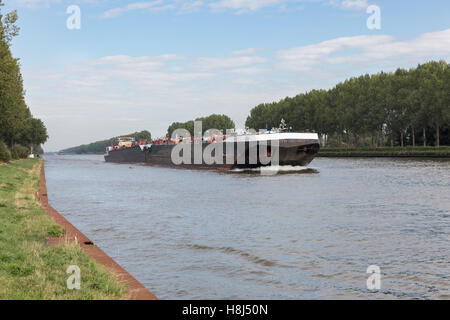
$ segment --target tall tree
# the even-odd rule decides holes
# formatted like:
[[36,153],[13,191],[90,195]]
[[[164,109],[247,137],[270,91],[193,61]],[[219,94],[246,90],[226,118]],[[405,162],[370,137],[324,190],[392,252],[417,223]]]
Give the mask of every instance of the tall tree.
[[39,119],[32,118],[31,120],[30,118],[28,125],[25,135],[23,139],[29,143],[31,148],[31,152],[33,152],[33,148],[34,148],[46,142],[48,138],[48,136],[46,128],[41,120]]
[[[204,134],[207,130],[211,129],[215,129],[220,130],[225,134],[228,129],[235,129],[235,125],[233,121],[226,115],[213,114],[206,117],[200,117],[195,119],[195,121],[202,121],[202,134]],[[194,134],[194,119],[183,123],[181,122],[175,122],[171,124],[168,128],[167,133],[167,137],[172,137],[172,133],[177,129],[187,129],[193,138]]]
[[[11,148],[16,139],[22,134],[25,128],[26,120],[30,114],[25,104],[23,96],[23,85],[19,67],[18,60],[13,58],[10,49],[10,43],[13,37],[18,34],[18,29],[15,24],[17,20],[17,13],[13,11],[5,15],[0,14],[0,139],[5,140]],[[0,2],[0,7],[4,5],[1,0]]]
[[445,83],[444,74],[445,76],[445,71],[448,66],[444,61],[431,62],[418,67],[422,75],[421,93],[423,96],[422,105],[427,108],[430,122],[434,127],[436,131],[435,141],[435,145],[439,147],[440,143],[440,129],[446,116],[445,114],[445,98],[446,94],[444,91]]
[[430,127],[435,129],[434,145],[439,146],[441,138],[441,130],[446,135],[444,140],[450,139],[448,135],[450,118],[449,103],[450,97],[449,64],[443,61],[426,63],[410,70],[399,69],[393,73],[382,72],[374,75],[364,75],[357,78],[351,78],[340,83],[330,90],[315,90],[297,95],[293,98],[288,97],[277,102],[258,105],[251,110],[246,122],[246,127],[259,128],[277,126],[282,116],[296,131],[312,130],[325,135],[333,134],[339,146],[345,141],[348,146],[367,143],[367,136],[373,146],[385,145],[385,138],[388,137],[391,145],[398,144],[402,146],[408,141],[415,145],[416,130],[422,129],[424,138],[424,146],[431,137],[428,132]]
[[[47,138],[46,134],[39,134],[38,137],[29,137],[32,132],[39,133],[46,132],[44,124],[40,121],[34,121],[31,113],[25,102],[22,76],[20,72],[19,60],[14,58],[11,53],[10,46],[13,37],[18,35],[19,29],[16,24],[18,17],[16,11],[9,12],[5,15],[0,11],[0,140],[4,140],[10,147],[17,143],[25,144],[30,143],[36,144],[44,143]],[[0,10],[3,4],[2,0],[0,0]]]

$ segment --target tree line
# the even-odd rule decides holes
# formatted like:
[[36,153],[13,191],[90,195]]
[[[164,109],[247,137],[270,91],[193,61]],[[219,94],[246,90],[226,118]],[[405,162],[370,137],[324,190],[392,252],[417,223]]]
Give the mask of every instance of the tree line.
[[23,157],[27,157],[30,152],[39,148],[39,146],[47,141],[48,137],[46,127],[40,119],[34,118],[25,101],[22,75],[20,71],[19,59],[13,58],[10,48],[12,39],[18,35],[19,29],[16,24],[18,17],[16,10],[3,15],[1,7],[5,4],[0,0],[0,161],[8,161],[12,158],[17,159]]
[[[190,121],[184,122],[173,122],[168,128],[166,137],[171,137],[174,130],[179,129],[185,129],[189,131],[192,137],[194,135],[194,121],[202,121],[202,134],[209,129],[218,129],[224,132],[228,129],[235,129],[235,124],[228,116],[224,115],[213,114],[205,117],[200,117]],[[106,147],[113,145],[117,145],[119,137],[134,137],[137,141],[140,139],[144,139],[151,141],[152,137],[150,132],[146,130],[137,132],[91,143],[78,146],[62,150],[59,152],[67,154],[97,154],[105,152]]]
[[276,102],[261,104],[252,109],[246,121],[246,126],[254,129],[278,127],[282,118],[295,131],[314,131],[320,134],[323,144],[338,146],[378,146],[433,145],[450,144],[450,65],[444,61],[432,61],[408,70],[400,69],[390,73],[381,72],[373,75],[368,74],[352,78],[338,84],[329,90],[315,90]]
[[74,147],[62,150],[60,152],[68,154],[97,154],[104,153],[107,147],[113,145],[118,145],[118,137],[132,137],[136,139],[136,141],[143,139],[150,141],[151,139],[151,133],[146,130],[142,130],[144,131],[137,132],[108,139],[87,144]]
[[184,129],[188,130],[192,138],[194,135],[194,121],[202,121],[202,134],[204,134],[207,130],[212,129],[216,129],[220,130],[225,133],[227,129],[235,129],[235,123],[231,118],[226,115],[213,114],[205,117],[201,117],[185,122],[175,122],[171,124],[168,128],[167,133],[167,137],[170,138],[172,137],[172,133],[177,129]]

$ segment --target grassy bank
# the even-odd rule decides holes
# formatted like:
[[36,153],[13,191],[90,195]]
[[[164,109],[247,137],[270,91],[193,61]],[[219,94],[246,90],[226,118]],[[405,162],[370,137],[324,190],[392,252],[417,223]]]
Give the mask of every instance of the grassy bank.
[[[64,230],[51,219],[40,205],[36,196],[39,186],[39,176],[42,163],[38,159],[17,160],[6,164],[0,164],[0,299],[120,299],[126,297],[126,291],[123,285],[118,282],[113,275],[82,252],[76,243],[64,243],[54,246],[49,245],[47,239],[51,237],[63,236]],[[69,265],[77,265],[81,270],[81,290],[68,290],[66,283],[69,276],[66,272]]]
[[438,148],[434,147],[393,147],[371,148],[322,148],[317,156],[328,157],[423,157],[450,158],[450,146],[443,146]]

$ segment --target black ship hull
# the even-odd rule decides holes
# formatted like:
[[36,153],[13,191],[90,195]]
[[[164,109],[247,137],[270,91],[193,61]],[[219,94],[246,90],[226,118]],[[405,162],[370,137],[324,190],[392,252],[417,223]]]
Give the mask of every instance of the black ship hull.
[[[273,165],[274,163],[267,163],[266,159],[260,158],[260,145],[251,143],[247,142],[231,142],[232,148],[229,142],[222,142],[223,146],[223,160],[211,164],[207,164],[204,159],[196,160],[194,154],[194,148],[201,148],[202,154],[211,143],[206,143],[196,146],[191,143],[191,150],[190,161],[186,161],[180,164],[175,164],[172,158],[172,154],[173,148],[177,145],[151,145],[151,147],[144,147],[137,146],[112,150],[105,154],[105,161],[115,163],[139,163],[160,166],[166,166],[182,168],[205,169],[228,170],[238,168],[254,168],[264,166]],[[278,140],[278,145],[273,149],[279,151],[276,165],[285,166],[307,166],[314,158],[320,148],[317,140],[299,139]],[[270,157],[272,152],[272,147],[270,141],[263,148],[266,157]],[[227,156],[226,152],[234,147],[234,151]]]

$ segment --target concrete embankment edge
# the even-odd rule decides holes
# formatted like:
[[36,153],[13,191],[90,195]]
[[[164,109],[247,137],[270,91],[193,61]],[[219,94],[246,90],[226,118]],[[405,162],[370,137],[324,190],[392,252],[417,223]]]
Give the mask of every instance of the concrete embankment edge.
[[44,162],[42,165],[40,176],[40,187],[38,195],[42,206],[53,220],[66,230],[64,239],[60,239],[61,242],[66,241],[72,242],[77,241],[82,250],[99,264],[104,266],[111,272],[117,276],[118,281],[125,285],[128,293],[128,299],[133,300],[157,300],[157,297],[146,288],[137,280],[102,250],[94,244],[91,240],[75,227],[48,203],[48,199],[45,174]]

